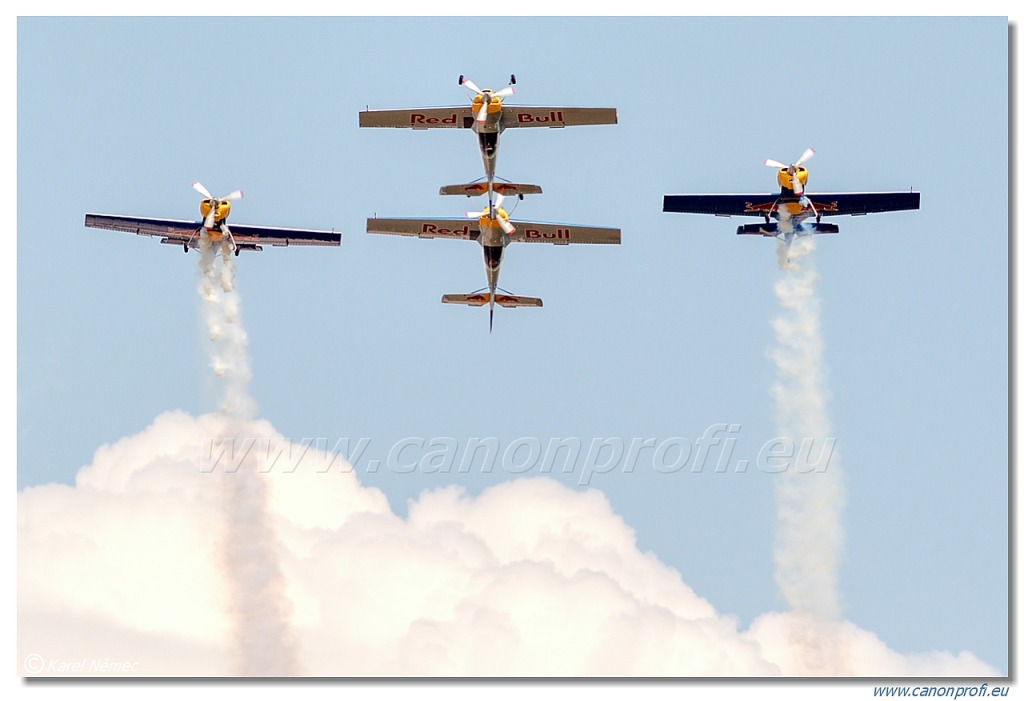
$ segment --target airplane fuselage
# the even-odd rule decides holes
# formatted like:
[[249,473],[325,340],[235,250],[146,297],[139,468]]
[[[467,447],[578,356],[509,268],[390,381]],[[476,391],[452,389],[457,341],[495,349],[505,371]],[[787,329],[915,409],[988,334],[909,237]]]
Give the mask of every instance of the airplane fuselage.
[[[808,172],[804,166],[789,166],[778,170],[777,181],[781,191],[775,202],[771,212],[766,214],[766,222],[769,217],[774,218],[778,221],[778,234],[784,237],[787,243],[790,243],[794,235],[801,235],[800,226],[804,221],[814,216],[820,222],[820,215],[803,189],[807,182]],[[799,188],[800,195],[795,191]]]
[[478,142],[485,172],[486,179],[489,184],[493,184],[495,176],[498,145],[499,130],[494,132],[478,132]]
[[220,226],[224,223],[230,213],[231,209],[230,201],[226,199],[215,201],[209,198],[205,198],[200,203],[200,212],[204,222],[213,210],[214,228],[220,230]]
[[[518,122],[512,126],[564,126],[566,113],[561,109],[553,108],[546,114],[533,114],[521,111],[511,117],[503,111],[500,97],[491,96],[486,108],[486,117],[481,121],[474,117],[471,128],[477,135],[487,181],[493,183],[495,175],[497,153],[500,134],[507,128],[506,117]],[[470,106],[474,115],[479,115],[483,102],[482,97],[478,95]],[[488,95],[492,91],[483,91]]]
[[[227,225],[227,219],[231,209],[230,202],[226,200],[212,200],[208,198],[202,200],[200,204],[200,212],[203,218],[203,231],[208,240],[212,243],[234,243]],[[212,224],[206,225],[212,212]],[[188,252],[189,244],[185,243],[185,252]]]
[[772,215],[778,222],[779,232],[790,237],[806,219],[814,217],[816,213],[811,206],[809,198],[803,197],[797,197],[791,192],[783,192],[777,201]]
[[[508,215],[503,209],[496,207],[490,208],[481,214],[478,220],[480,227],[480,235],[478,240],[482,248],[485,272],[489,294],[488,301],[490,320],[490,328],[493,329],[494,308],[504,250],[511,240],[499,224],[499,219],[504,219],[507,223]],[[494,214],[493,220],[490,213]]]
[[478,115],[481,109],[486,109],[486,114],[482,121],[474,118],[472,129],[478,136],[478,142],[486,176],[488,183],[494,183],[499,136],[505,127],[502,122],[502,108],[501,99],[493,96],[491,90],[485,90],[484,94],[488,96],[489,100],[484,108],[484,96],[478,94],[474,99],[471,106],[474,115]]
[[[503,231],[497,221],[491,219],[488,213],[484,212],[479,218],[480,234],[478,241],[482,248],[485,273],[489,290],[493,294],[497,288],[497,286],[504,249],[510,242],[508,235]],[[507,219],[507,214],[501,208],[496,208],[495,216]]]

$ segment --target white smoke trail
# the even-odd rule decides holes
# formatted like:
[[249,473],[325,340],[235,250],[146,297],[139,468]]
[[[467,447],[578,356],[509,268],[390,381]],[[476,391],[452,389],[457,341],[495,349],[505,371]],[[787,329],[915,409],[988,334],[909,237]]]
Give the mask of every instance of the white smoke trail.
[[[778,242],[780,277],[774,286],[781,310],[773,322],[776,344],[771,354],[777,372],[772,391],[776,407],[779,436],[793,441],[793,459],[776,481],[777,525],[775,558],[776,581],[787,604],[797,612],[807,614],[808,625],[792,632],[809,648],[826,649],[825,641],[815,644],[817,626],[811,624],[815,619],[838,620],[841,610],[838,588],[838,569],[843,543],[841,516],[845,499],[841,465],[826,410],[827,399],[820,320],[820,306],[815,289],[819,276],[814,270],[810,256],[816,246],[812,236],[796,238],[791,246]],[[841,674],[841,657],[833,651],[821,657],[824,662],[818,673]]]
[[220,257],[222,263],[218,270],[217,261],[218,246],[213,245],[205,236],[200,239],[200,295],[204,302],[204,313],[211,344],[211,368],[221,383],[220,413],[234,418],[251,419],[255,413],[255,404],[249,395],[248,388],[251,376],[248,354],[248,339],[239,319],[239,300],[234,284],[234,260],[230,254]]
[[[249,451],[235,460],[223,476],[227,497],[227,533],[224,556],[231,587],[239,673],[246,676],[294,676],[297,672],[297,658],[294,639],[290,626],[290,605],[285,592],[285,581],[278,559],[278,543],[270,522],[267,485],[255,451]],[[239,299],[234,280],[234,257],[226,250],[220,257],[221,264],[218,271],[217,247],[204,236],[200,242],[200,295],[204,302],[204,313],[211,344],[211,367],[221,384],[219,411],[227,420],[221,439],[242,439],[247,437],[245,427],[255,413],[255,404],[248,391],[251,374],[247,345],[248,340],[239,317]]]

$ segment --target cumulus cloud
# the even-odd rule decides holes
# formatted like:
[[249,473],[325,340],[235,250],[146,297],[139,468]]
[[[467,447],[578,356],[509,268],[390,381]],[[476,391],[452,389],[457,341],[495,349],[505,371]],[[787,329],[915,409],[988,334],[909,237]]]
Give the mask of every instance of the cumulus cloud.
[[[968,653],[899,654],[856,625],[795,612],[763,614],[745,630],[693,591],[677,571],[637,548],[635,534],[598,490],[575,491],[549,479],[522,479],[500,484],[472,497],[456,486],[425,492],[409,504],[407,517],[396,516],[381,491],[361,485],[349,466],[336,456],[304,446],[291,446],[264,420],[231,424],[234,435],[260,437],[268,450],[255,450],[266,472],[267,507],[288,602],[299,673],[318,676],[545,675],[791,676],[808,674],[996,676],[999,672]],[[140,433],[99,449],[72,486],[54,484],[27,488],[18,494],[18,662],[20,674],[109,674],[111,665],[134,665],[118,676],[233,675],[231,579],[222,555],[230,535],[224,523],[225,481],[234,478],[230,461],[211,460],[210,439],[225,436],[230,418],[220,415],[191,416],[175,411],[160,416]]]

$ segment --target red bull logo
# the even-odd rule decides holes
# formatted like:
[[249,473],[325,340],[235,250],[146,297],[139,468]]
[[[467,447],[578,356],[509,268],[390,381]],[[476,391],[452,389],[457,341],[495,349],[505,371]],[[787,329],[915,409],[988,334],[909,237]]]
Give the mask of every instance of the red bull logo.
[[838,212],[839,210],[838,201],[834,201],[830,203],[813,202],[814,208],[819,212]]
[[519,124],[549,123],[564,122],[563,112],[559,111],[552,111],[545,115],[537,115],[525,112],[519,112],[517,115],[517,120]]
[[[771,213],[775,210],[777,203],[773,201],[764,203],[755,204],[751,202],[746,202],[744,212],[747,213]],[[826,203],[811,201],[814,210],[818,212],[839,212],[838,202],[834,201]],[[784,207],[791,213],[798,213],[802,211],[809,211],[811,207],[806,206],[803,201],[796,201],[792,202],[785,202],[778,205]]]
[[526,229],[523,235],[526,240],[563,240],[567,241],[571,239],[571,230],[568,228],[559,228],[554,231],[542,231],[534,229]]
[[422,226],[421,234],[445,235],[452,236],[458,236],[469,237],[469,224],[457,229],[451,229],[439,227],[433,224],[425,223]]
[[453,125],[457,124],[458,115],[454,113],[449,117],[432,117],[424,114],[412,113],[410,116],[410,123],[413,125],[421,124],[426,125],[431,125],[440,124]]

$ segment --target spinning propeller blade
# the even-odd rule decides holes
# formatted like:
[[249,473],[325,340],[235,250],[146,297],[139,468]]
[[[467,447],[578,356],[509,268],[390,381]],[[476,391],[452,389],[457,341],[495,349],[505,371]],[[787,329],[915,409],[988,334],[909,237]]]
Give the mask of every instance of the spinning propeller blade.
[[[242,190],[236,190],[223,197],[217,198],[213,197],[207,189],[198,181],[193,181],[192,187],[206,199],[210,199],[210,210],[204,219],[203,226],[208,230],[212,230],[216,222],[216,216],[220,201],[226,201],[235,200],[243,198],[244,194]],[[231,236],[225,225],[223,227],[229,238]]]
[[508,86],[496,92],[489,90],[482,90],[474,83],[461,74],[459,80],[459,84],[468,89],[473,91],[475,95],[482,98],[482,103],[480,108],[476,113],[475,118],[478,123],[483,123],[486,119],[487,113],[487,109],[494,97],[500,100],[516,93],[512,83],[516,82],[513,74],[511,82]]
[[798,170],[800,166],[811,158],[815,153],[814,149],[809,147],[803,152],[798,160],[788,165],[782,163],[773,159],[767,159],[763,162],[766,166],[779,169],[787,169],[792,179],[792,186],[793,192],[797,195],[802,195],[804,190],[803,185],[798,176]]
[[464,78],[464,76],[460,76],[460,85],[461,85],[473,91],[477,94],[482,94],[482,92],[473,82],[469,80]]
[[475,212],[466,212],[466,217],[470,219],[477,219],[486,215],[492,222],[496,222],[505,234],[510,235],[516,231],[515,227],[506,217],[501,215],[500,208],[505,196],[500,193],[493,202],[489,202],[487,209]]
[[194,181],[192,184],[192,187],[206,198],[211,199],[213,198],[207,189],[198,181]]

